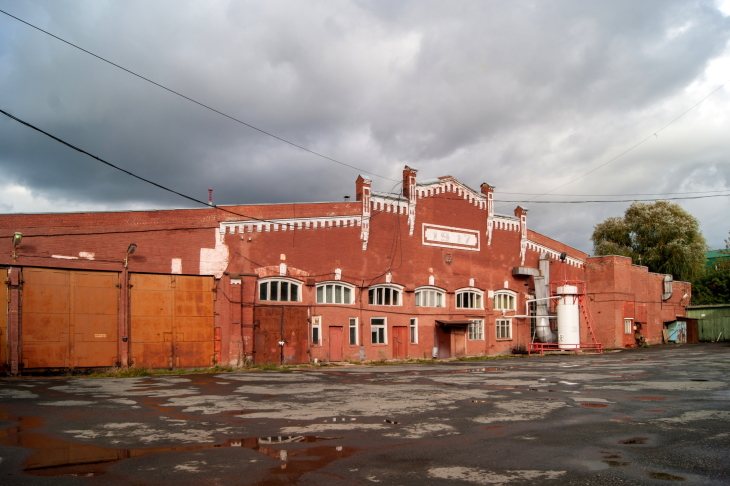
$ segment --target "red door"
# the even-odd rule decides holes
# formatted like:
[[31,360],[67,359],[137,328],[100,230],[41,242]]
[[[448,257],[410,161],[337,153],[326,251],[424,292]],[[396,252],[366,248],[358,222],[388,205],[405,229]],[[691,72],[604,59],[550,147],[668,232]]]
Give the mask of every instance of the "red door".
[[343,327],[329,327],[329,357],[330,361],[334,361],[338,362],[343,360]]
[[406,358],[407,354],[408,346],[408,327],[404,326],[393,326],[393,359],[402,359]]

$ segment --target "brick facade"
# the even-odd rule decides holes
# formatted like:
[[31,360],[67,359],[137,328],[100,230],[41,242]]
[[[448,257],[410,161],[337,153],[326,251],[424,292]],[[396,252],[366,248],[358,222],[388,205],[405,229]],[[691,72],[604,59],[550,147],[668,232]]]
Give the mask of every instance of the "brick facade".
[[[356,181],[356,202],[232,206],[186,210],[0,215],[1,240],[6,249],[0,256],[0,265],[14,269],[35,267],[117,271],[125,283],[129,273],[212,275],[216,278],[215,327],[217,361],[236,364],[256,350],[256,307],[271,305],[305,307],[310,320],[306,360],[367,360],[399,357],[431,357],[436,346],[438,355],[498,355],[525,348],[531,340],[530,318],[516,317],[527,313],[526,300],[535,293],[533,277],[512,274],[515,267],[537,269],[541,253],[550,256],[550,279],[585,280],[596,335],[606,348],[633,344],[633,334],[624,334],[624,319],[632,318],[650,343],[660,343],[663,324],[683,314],[689,299],[689,284],[674,282],[671,295],[665,299],[664,276],[650,273],[623,257],[590,258],[584,253],[527,229],[528,210],[518,206],[512,216],[493,213],[492,187],[484,183],[478,193],[449,176],[418,182],[416,169],[405,167],[402,196],[372,191],[371,181],[361,175]],[[259,283],[272,281],[298,284],[297,301],[260,301]],[[350,303],[317,303],[317,288],[327,284],[350,290]],[[368,292],[376,286],[398,292],[398,305],[370,305]],[[443,307],[415,306],[417,289],[442,292]],[[494,310],[493,293],[505,292],[515,298],[515,310]],[[457,308],[460,291],[482,296],[480,308]],[[372,343],[372,323],[385,323],[384,343]],[[497,320],[510,320],[511,336],[498,338]],[[11,236],[16,230],[24,235],[13,262]],[[125,272],[122,265],[130,242],[138,245]],[[129,312],[124,302],[120,307],[120,331],[123,335]],[[11,298],[9,324],[17,321],[17,295]],[[320,324],[320,342],[312,344],[312,322]],[[119,364],[126,365],[127,345],[120,342]],[[350,344],[350,322],[356,322],[356,344]],[[469,324],[470,319],[483,322],[483,331]],[[416,342],[411,342],[412,319],[416,326]],[[582,341],[591,341],[582,322]],[[559,262],[561,252],[567,254],[566,263]],[[127,302],[124,290],[120,298]]]

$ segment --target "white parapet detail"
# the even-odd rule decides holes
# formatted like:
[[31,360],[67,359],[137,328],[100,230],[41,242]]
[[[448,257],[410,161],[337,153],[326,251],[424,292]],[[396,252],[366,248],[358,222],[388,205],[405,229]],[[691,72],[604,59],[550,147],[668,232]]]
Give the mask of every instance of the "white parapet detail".
[[363,219],[360,215],[344,215],[342,216],[332,216],[308,218],[272,219],[264,221],[230,221],[220,223],[220,239],[222,240],[225,234],[240,234],[260,232],[270,232],[345,227],[360,227]]
[[[552,249],[527,239],[526,244],[527,249],[541,253],[545,252],[549,255],[551,259],[559,260],[561,252]],[[580,268],[584,267],[585,261],[580,260],[576,258],[568,256],[566,259],[566,263],[572,266]]]

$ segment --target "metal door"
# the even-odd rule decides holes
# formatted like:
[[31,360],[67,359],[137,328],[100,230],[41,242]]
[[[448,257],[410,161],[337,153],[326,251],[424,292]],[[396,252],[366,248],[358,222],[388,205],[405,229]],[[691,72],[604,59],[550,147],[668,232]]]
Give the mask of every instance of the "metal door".
[[118,274],[109,272],[92,272],[51,269],[25,268],[23,272],[23,284],[21,334],[21,362],[24,368],[65,368],[115,366],[118,362],[117,340],[118,286]]
[[343,327],[329,327],[329,360],[332,361],[338,362],[343,360]]
[[303,307],[285,306],[257,306],[254,310],[254,363],[259,364],[299,364],[308,362],[307,352],[308,348],[308,332],[307,309]]
[[402,359],[406,358],[407,354],[408,338],[408,327],[404,326],[393,326],[393,359]]
[[198,276],[130,274],[131,289],[130,294],[130,349],[131,365],[135,367],[167,368],[178,367],[206,367],[214,364],[214,303],[215,297],[213,277]]
[[[0,310],[0,372],[5,372],[8,368],[7,339],[8,332],[7,331],[7,321],[8,301],[9,291],[7,286],[3,286],[0,298],[0,304],[2,307]],[[7,269],[0,269],[0,278],[3,282],[7,282]]]

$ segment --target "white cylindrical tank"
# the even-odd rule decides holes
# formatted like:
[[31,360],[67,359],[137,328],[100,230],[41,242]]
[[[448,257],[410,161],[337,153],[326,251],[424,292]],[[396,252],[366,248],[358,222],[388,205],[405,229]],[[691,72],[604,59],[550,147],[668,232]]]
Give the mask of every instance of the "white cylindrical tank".
[[557,288],[557,293],[560,297],[558,300],[556,308],[557,312],[557,321],[558,343],[560,349],[574,349],[579,348],[580,341],[579,314],[578,290],[576,286],[568,285]]

